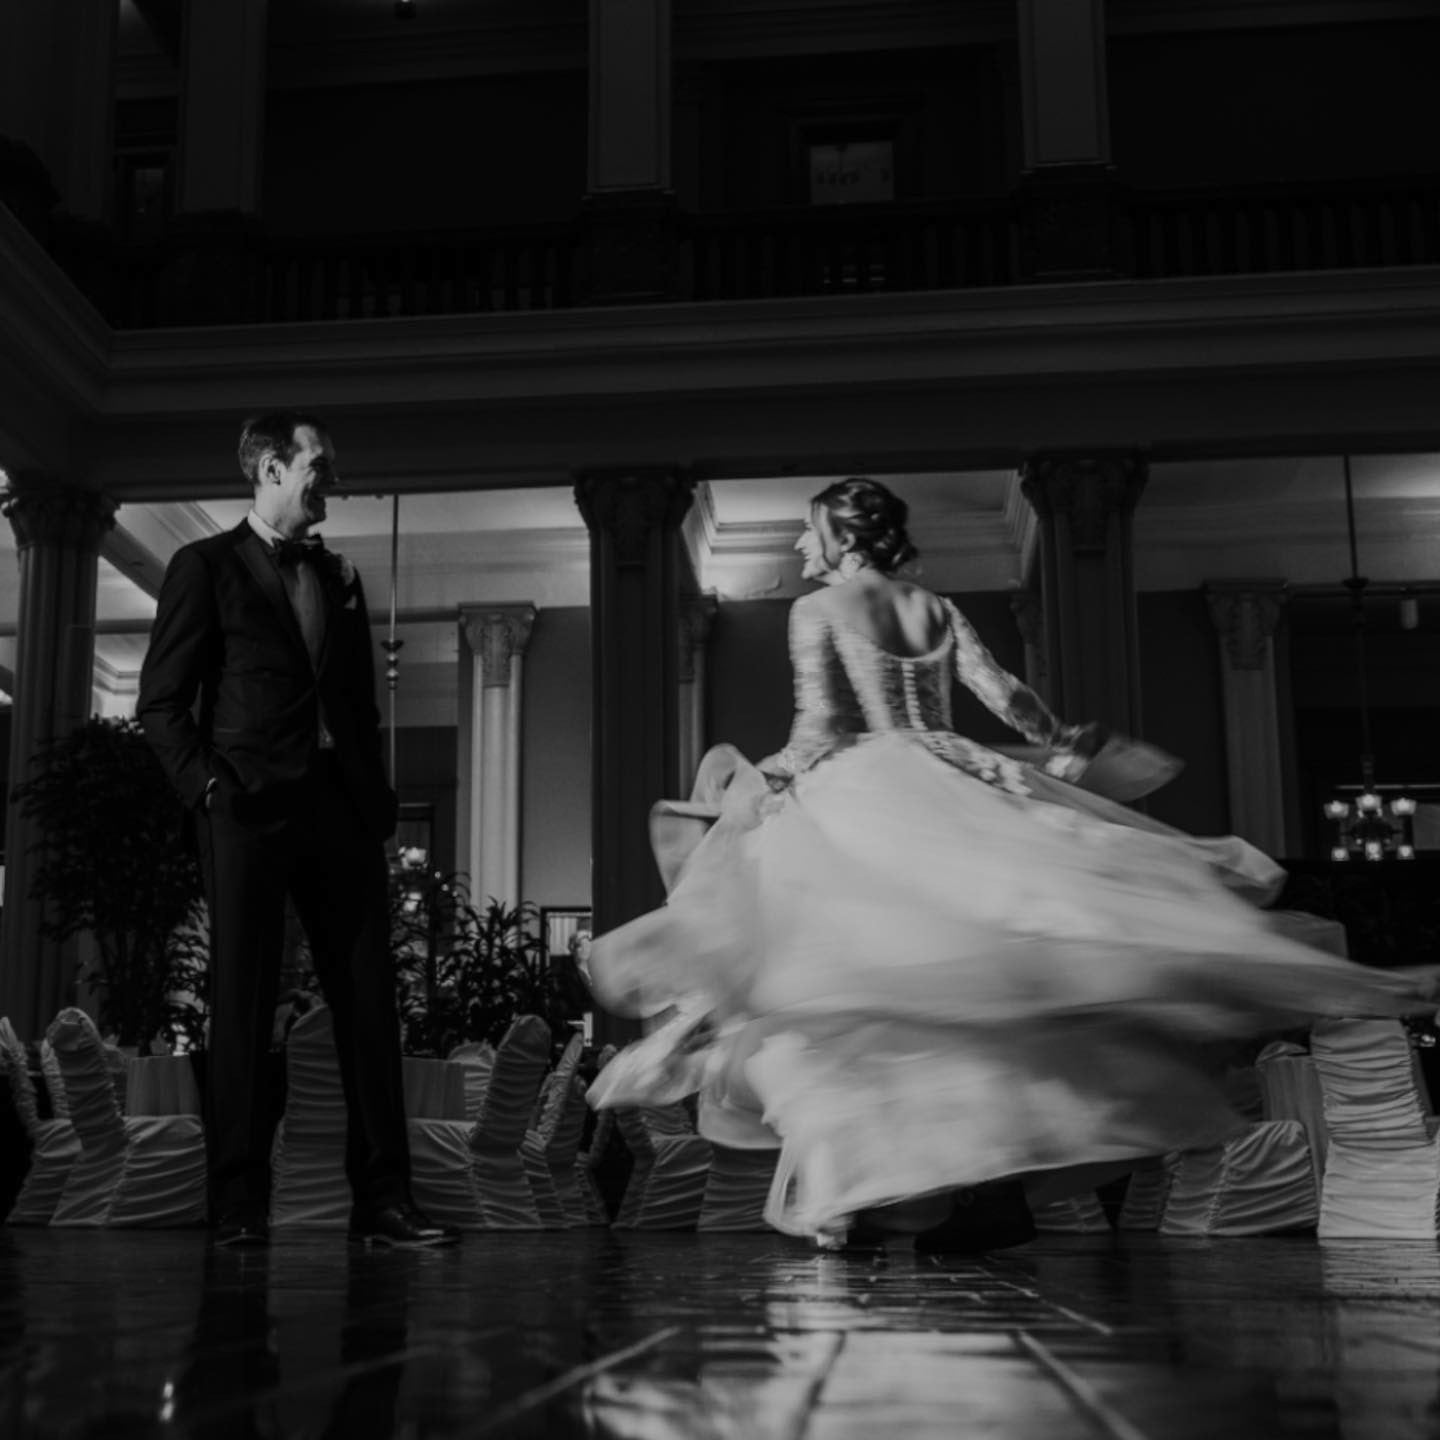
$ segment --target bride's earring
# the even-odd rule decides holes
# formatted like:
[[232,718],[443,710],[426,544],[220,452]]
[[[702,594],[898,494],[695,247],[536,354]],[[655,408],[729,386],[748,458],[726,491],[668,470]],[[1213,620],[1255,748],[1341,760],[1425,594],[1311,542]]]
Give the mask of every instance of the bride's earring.
[[842,555],[836,567],[836,572],[842,580],[847,580],[852,578],[865,568],[864,559],[859,553],[853,550],[849,550]]

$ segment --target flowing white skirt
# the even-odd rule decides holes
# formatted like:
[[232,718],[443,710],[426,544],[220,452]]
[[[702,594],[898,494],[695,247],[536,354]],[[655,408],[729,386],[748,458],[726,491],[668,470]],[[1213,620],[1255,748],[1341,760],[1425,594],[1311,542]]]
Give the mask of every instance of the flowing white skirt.
[[862,1208],[1004,1176],[1219,1143],[1238,1125],[1201,1056],[1202,1044],[1333,1015],[1401,1014],[1425,1007],[1426,977],[1367,970],[1289,938],[1247,898],[1273,891],[1283,872],[1241,841],[1198,841],[1026,766],[1010,790],[967,771],[976,748],[954,736],[955,765],[936,739],[874,734],[820,762],[779,795],[735,752],[721,747],[701,767],[713,793],[700,804],[660,806],[655,823],[658,858],[671,886],[669,904],[596,940],[589,965],[598,998],[620,1013],[669,1017],[604,1069],[590,1093],[596,1105],[656,1104],[699,1091],[701,1131],[722,1144],[782,1148],[766,1218],[791,1233],[819,1233]]

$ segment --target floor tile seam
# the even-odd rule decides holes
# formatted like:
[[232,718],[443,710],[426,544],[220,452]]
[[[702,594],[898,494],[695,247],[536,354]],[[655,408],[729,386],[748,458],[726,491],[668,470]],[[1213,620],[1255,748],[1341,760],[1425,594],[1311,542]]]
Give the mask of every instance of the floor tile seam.
[[1149,1436],[1129,1421],[1104,1399],[1096,1389],[1027,1331],[1019,1330],[1014,1333],[1017,1346],[1028,1355],[1069,1398],[1085,1417],[1102,1430],[1109,1440],[1152,1440]]
[[997,1275],[996,1280],[1026,1298],[1042,1305],[1074,1323],[1108,1337],[1116,1333],[1112,1326],[1052,1299],[1037,1288],[1029,1287]]
[[539,1406],[546,1404],[580,1383],[639,1356],[681,1333],[684,1327],[677,1325],[669,1325],[634,1343],[586,1364],[574,1367],[554,1379],[523,1394],[501,1406],[468,1432],[472,1438],[490,1434]]

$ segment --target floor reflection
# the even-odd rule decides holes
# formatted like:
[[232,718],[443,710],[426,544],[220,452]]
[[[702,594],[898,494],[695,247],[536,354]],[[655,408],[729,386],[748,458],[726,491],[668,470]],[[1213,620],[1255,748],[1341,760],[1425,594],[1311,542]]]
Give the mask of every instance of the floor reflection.
[[906,1252],[828,1257],[776,1236],[613,1235],[602,1233],[475,1235],[456,1251],[400,1255],[349,1250],[339,1234],[282,1235],[269,1252],[212,1252],[200,1233],[0,1231],[0,1433],[8,1437],[146,1436],[244,1437],[527,1436],[605,1440],[759,1440],[982,1434],[1001,1440],[1118,1434],[1168,1440],[1244,1440],[1290,1433],[1355,1440],[1440,1434],[1440,1249],[1428,1244],[1319,1245],[1314,1239],[1173,1241],[1147,1236],[1054,1237],[1003,1255],[940,1262]]

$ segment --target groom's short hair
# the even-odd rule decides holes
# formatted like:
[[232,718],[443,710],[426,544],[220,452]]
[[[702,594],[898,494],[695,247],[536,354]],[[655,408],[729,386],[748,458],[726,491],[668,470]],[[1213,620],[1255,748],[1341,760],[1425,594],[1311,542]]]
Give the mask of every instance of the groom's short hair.
[[261,413],[248,418],[243,424],[238,446],[238,458],[241,470],[253,488],[258,482],[260,464],[266,455],[273,454],[284,464],[288,464],[300,448],[294,436],[297,428],[309,426],[322,435],[328,435],[328,427],[313,414],[294,410],[281,409]]

